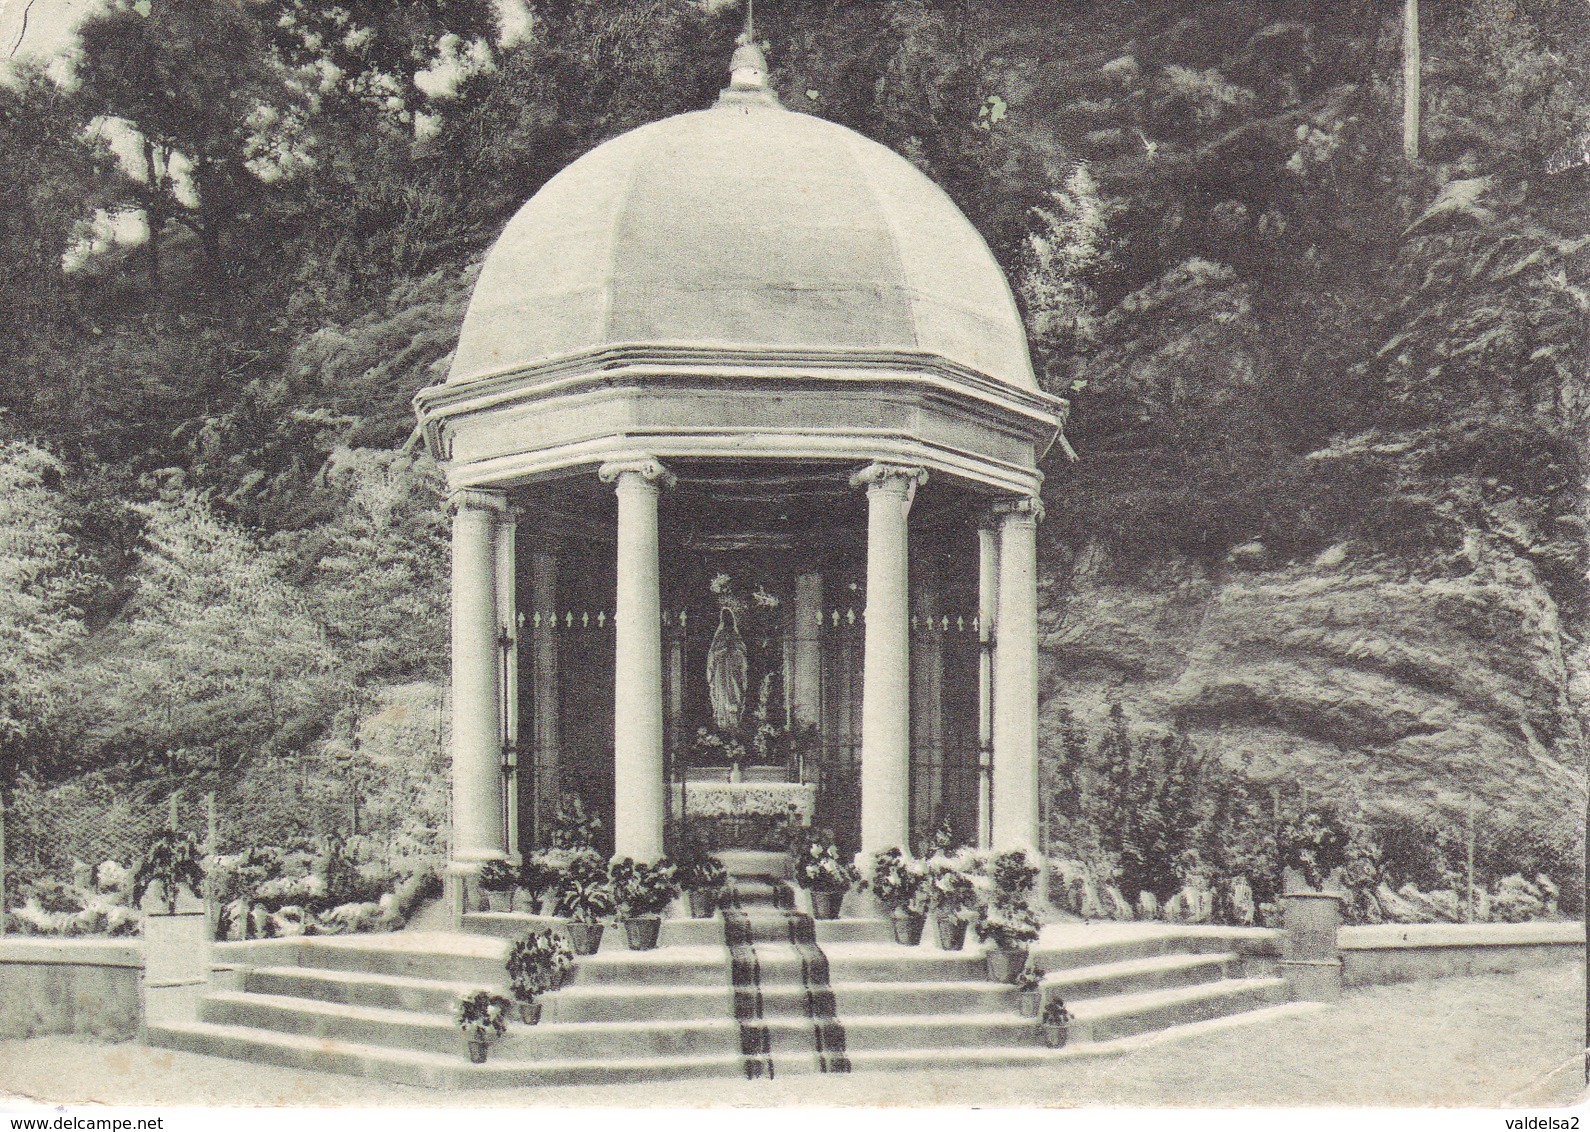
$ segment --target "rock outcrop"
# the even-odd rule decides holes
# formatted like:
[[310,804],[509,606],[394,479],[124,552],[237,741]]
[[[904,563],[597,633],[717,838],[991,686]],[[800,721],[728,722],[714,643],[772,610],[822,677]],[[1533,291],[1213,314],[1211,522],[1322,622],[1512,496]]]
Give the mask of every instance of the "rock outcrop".
[[1094,725],[1115,699],[1140,726],[1186,729],[1203,752],[1246,767],[1249,776],[1383,809],[1422,810],[1474,800],[1497,818],[1539,823],[1584,810],[1584,717],[1573,674],[1584,667],[1530,561],[1475,539],[1457,568],[1412,569],[1345,543],[1330,548],[1309,563],[1271,564],[1257,543],[1236,548],[1215,571],[1182,561],[1126,574],[1095,550],[1053,554],[1043,581],[1043,741],[1053,751],[1061,708]]

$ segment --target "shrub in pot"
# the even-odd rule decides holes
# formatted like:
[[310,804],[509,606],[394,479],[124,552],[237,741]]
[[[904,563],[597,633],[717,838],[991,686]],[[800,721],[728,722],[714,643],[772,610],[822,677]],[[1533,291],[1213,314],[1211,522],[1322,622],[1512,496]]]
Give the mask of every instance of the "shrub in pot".
[[561,986],[573,964],[573,952],[568,943],[552,931],[542,929],[531,933],[511,946],[505,961],[505,967],[514,999],[518,1003],[521,1019],[528,1024],[537,1024],[541,1011],[539,997]]
[[927,876],[923,865],[906,857],[900,848],[892,848],[875,855],[870,882],[874,895],[891,917],[896,941],[902,945],[915,946],[920,942],[925,920],[927,897]]
[[1069,1034],[1069,1028],[1073,1020],[1072,1016],[1061,999],[1057,997],[1049,1001],[1043,1008],[1040,1018],[1040,1030],[1044,1043],[1048,1048],[1057,1049],[1066,1045]]
[[728,882],[728,875],[721,860],[696,843],[690,843],[683,846],[674,863],[674,880],[689,899],[691,918],[706,918],[713,914]]
[[197,898],[203,886],[204,874],[194,841],[190,836],[170,829],[160,829],[146,841],[144,852],[131,877],[130,896],[133,905],[139,906],[146,894],[163,904],[167,914],[176,914],[179,896],[185,890]]
[[988,862],[985,887],[973,928],[979,941],[993,944],[986,957],[989,978],[997,982],[1014,983],[1027,962],[1029,945],[1037,939],[1039,923],[1029,899],[1039,872],[1018,849],[997,854]]
[[795,881],[810,892],[814,919],[836,920],[843,895],[862,878],[856,868],[843,858],[830,831],[798,826],[790,840],[790,852]]
[[656,947],[663,913],[679,893],[672,864],[665,858],[654,865],[638,863],[629,858],[614,860],[609,867],[608,877],[629,947],[633,950],[649,950]]
[[518,873],[507,861],[494,859],[484,863],[479,876],[479,885],[486,898],[488,909],[493,912],[506,912],[511,909],[512,893],[518,882]]
[[616,904],[606,868],[594,853],[582,853],[572,859],[569,866],[560,879],[554,894],[554,914],[567,918],[566,930],[576,955],[594,955],[600,944],[606,919],[616,911]]
[[973,928],[979,941],[993,944],[986,956],[988,976],[994,982],[1014,983],[1027,962],[1030,944],[1038,938],[1038,922],[1035,913],[1025,901],[1006,901],[996,900],[979,906]]
[[549,903],[571,855],[567,850],[542,850],[525,855],[518,873],[518,887],[525,895],[532,913],[543,911],[544,903]]
[[934,915],[939,946],[946,951],[959,951],[964,947],[969,918],[975,916],[978,905],[977,891],[963,862],[955,858],[937,857],[927,862],[927,887],[929,906]]
[[454,1018],[467,1043],[470,1062],[477,1063],[485,1062],[489,1045],[500,1039],[505,1031],[509,1012],[513,1004],[506,998],[487,990],[479,990],[459,996],[455,1004]]
[[1015,982],[1018,993],[1018,1012],[1023,1017],[1035,1018],[1039,1016],[1042,996],[1042,982],[1047,972],[1042,968],[1029,964],[1019,974]]

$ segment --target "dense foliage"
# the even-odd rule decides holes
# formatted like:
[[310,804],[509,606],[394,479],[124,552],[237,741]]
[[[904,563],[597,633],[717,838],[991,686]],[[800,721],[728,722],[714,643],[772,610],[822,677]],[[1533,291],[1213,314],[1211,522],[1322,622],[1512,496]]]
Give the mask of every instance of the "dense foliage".
[[[323,740],[383,686],[442,674],[445,524],[435,469],[412,446],[410,396],[443,372],[482,253],[516,207],[567,162],[623,129],[707,103],[719,86],[742,12],[732,2],[552,0],[498,10],[490,1],[115,0],[89,17],[69,59],[15,66],[0,101],[0,209],[0,633],[0,744],[8,777],[24,767],[50,780],[86,770],[200,778],[285,758]],[[757,12],[782,100],[888,143],[940,183],[980,227],[1018,287],[1044,383],[1073,397],[1074,467],[1049,469],[1064,501],[1045,528],[1048,560],[1062,565],[1091,543],[1124,569],[1170,554],[1217,564],[1233,547],[1282,563],[1348,537],[1425,574],[1499,548],[1545,585],[1566,632],[1582,625],[1586,409],[1584,357],[1590,290],[1585,165],[1567,159],[1590,126],[1590,9],[1572,0],[1427,0],[1424,26],[1425,110],[1422,159],[1409,163],[1400,151],[1397,3],[1261,0],[1017,3],[1013,0],[778,0]],[[1102,765],[1150,767],[1157,794],[1124,779],[1097,803],[1128,816],[1111,851],[1146,890],[1163,891],[1188,843],[1183,783],[1196,761],[1175,739],[1149,749],[1108,739]]]

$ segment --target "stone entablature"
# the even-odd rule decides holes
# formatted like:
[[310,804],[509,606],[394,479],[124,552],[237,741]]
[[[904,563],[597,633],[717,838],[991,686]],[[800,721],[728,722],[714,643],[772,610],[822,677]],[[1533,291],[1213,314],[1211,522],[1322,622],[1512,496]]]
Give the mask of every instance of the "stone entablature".
[[1068,405],[1062,398],[1013,387],[933,355],[820,353],[759,355],[742,351],[709,352],[636,346],[611,348],[521,371],[423,390],[415,404],[431,448],[447,461],[453,486],[526,484],[629,456],[640,447],[662,459],[732,456],[738,458],[876,460],[916,464],[999,491],[1032,493],[1041,481],[1038,463],[1059,437]]

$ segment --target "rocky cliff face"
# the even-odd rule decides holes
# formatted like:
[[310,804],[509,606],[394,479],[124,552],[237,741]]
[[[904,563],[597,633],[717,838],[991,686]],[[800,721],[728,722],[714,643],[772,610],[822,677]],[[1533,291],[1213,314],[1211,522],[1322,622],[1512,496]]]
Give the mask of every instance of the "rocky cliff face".
[[1409,568],[1350,543],[1336,544],[1308,563],[1273,564],[1257,542],[1236,548],[1215,570],[1184,561],[1126,572],[1093,547],[1076,552],[1051,545],[1042,585],[1043,721],[1045,746],[1055,751],[1058,714],[1063,707],[1093,725],[1117,698],[1134,721],[1151,728],[1184,727],[1203,752],[1246,767],[1250,776],[1380,808],[1416,808],[1474,798],[1492,814],[1540,824],[1583,809],[1584,665],[1530,562],[1475,537],[1453,561],[1424,571]]

